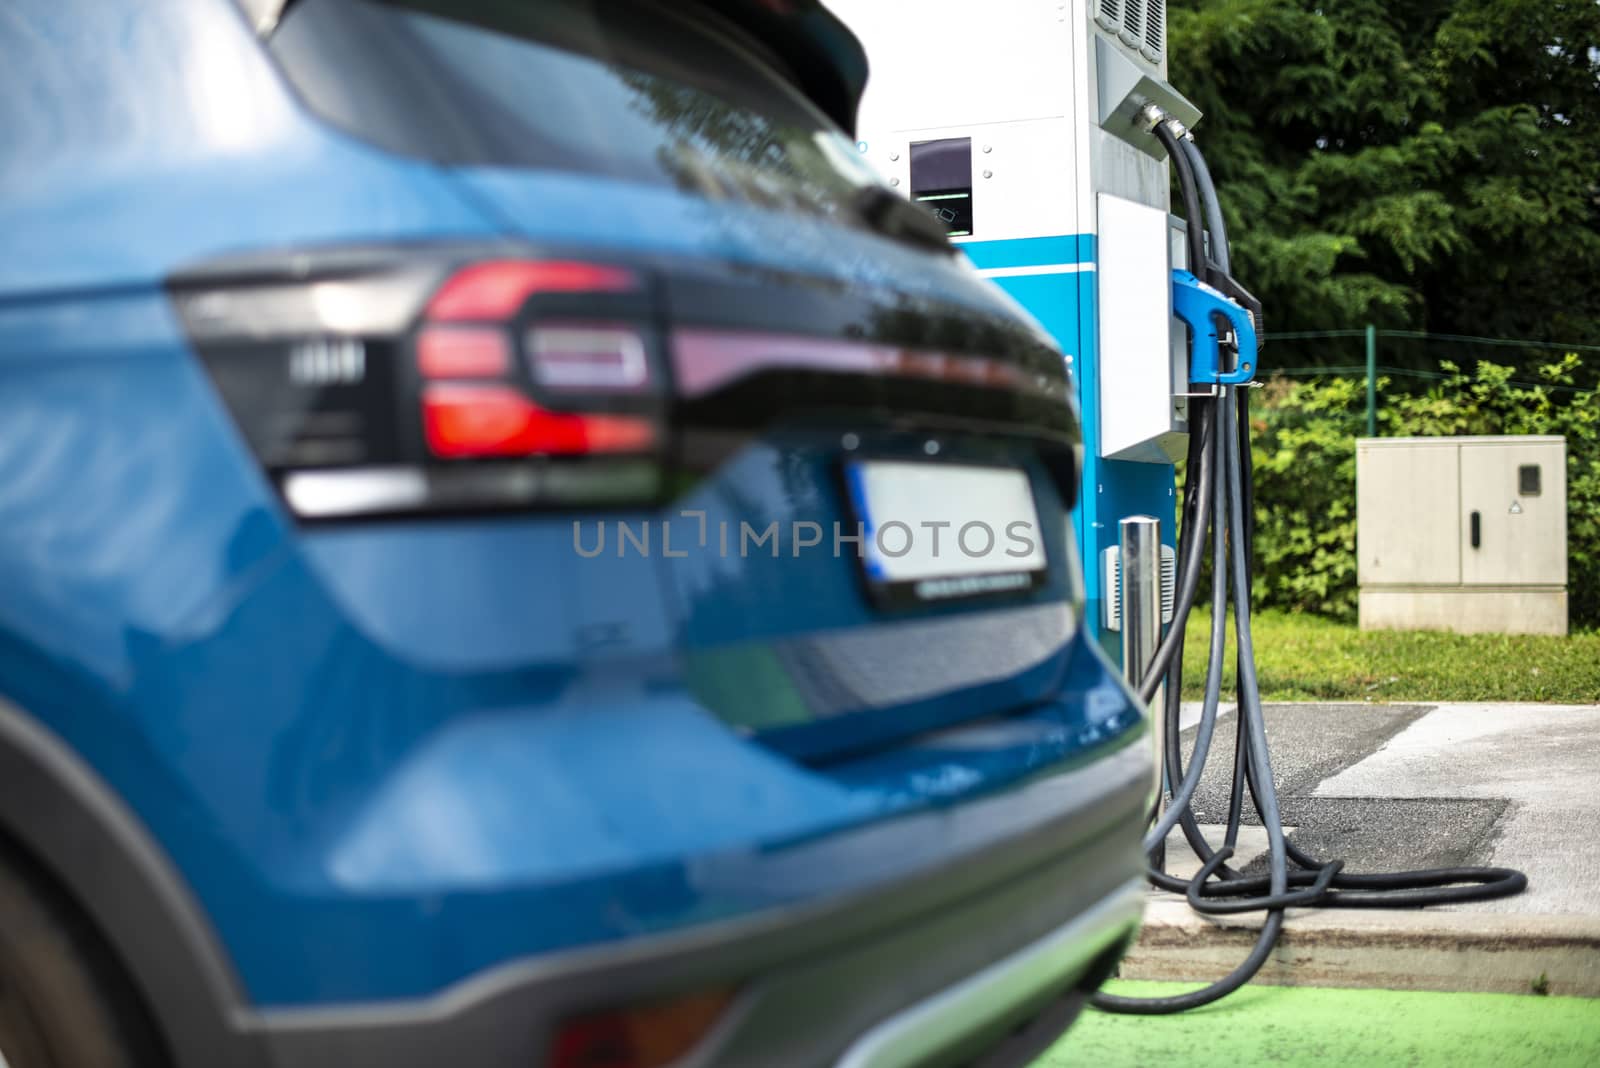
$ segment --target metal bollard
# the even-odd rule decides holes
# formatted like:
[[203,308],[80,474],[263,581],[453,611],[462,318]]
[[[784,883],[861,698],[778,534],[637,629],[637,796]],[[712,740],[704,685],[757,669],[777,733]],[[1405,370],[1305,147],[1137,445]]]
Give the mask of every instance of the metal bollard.
[[[1120,520],[1121,632],[1124,675],[1136,689],[1153,658],[1161,637],[1162,609],[1160,520],[1150,516],[1136,515]],[[1164,735],[1163,693],[1159,691],[1149,705],[1156,759],[1157,798],[1161,796]]]

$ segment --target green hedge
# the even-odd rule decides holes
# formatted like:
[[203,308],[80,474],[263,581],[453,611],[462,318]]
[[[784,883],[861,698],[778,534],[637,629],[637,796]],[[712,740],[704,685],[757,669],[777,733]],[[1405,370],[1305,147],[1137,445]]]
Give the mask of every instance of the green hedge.
[[[1362,379],[1321,378],[1295,381],[1275,379],[1256,395],[1252,412],[1257,524],[1255,597],[1258,603],[1349,620],[1356,616],[1355,439],[1365,432],[1365,385]],[[1380,436],[1559,435],[1567,439],[1570,617],[1574,626],[1600,626],[1600,391],[1574,387],[1581,360],[1571,355],[1523,375],[1537,382],[1518,382],[1513,368],[1481,361],[1471,374],[1446,361],[1440,364],[1449,377],[1422,393],[1389,392],[1389,380],[1380,380]]]

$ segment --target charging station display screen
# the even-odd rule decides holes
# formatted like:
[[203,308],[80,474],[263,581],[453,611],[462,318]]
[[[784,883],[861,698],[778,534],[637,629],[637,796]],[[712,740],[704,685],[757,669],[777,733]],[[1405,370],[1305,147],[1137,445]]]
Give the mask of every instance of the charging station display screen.
[[949,236],[968,236],[973,233],[972,172],[972,150],[970,138],[951,138],[910,144],[910,177],[911,199],[930,211],[944,225]]

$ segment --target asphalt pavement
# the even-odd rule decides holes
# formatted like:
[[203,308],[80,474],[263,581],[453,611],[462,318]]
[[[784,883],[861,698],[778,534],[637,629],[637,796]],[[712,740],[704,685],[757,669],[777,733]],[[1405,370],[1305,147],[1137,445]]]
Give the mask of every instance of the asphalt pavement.
[[[1461,865],[1513,866],[1529,875],[1529,889],[1509,899],[1419,910],[1291,910],[1281,946],[1261,976],[1266,983],[1525,993],[1532,991],[1600,996],[1600,770],[1600,705],[1446,704],[1305,704],[1270,704],[1266,710],[1268,739],[1286,827],[1294,844],[1319,858],[1345,858],[1347,872],[1374,872]],[[1225,974],[1249,949],[1260,914],[1216,920],[1200,917],[1171,895],[1153,895],[1143,935],[1122,974],[1143,979],[1208,979]],[[1235,724],[1230,709],[1223,715],[1195,804],[1196,815],[1219,842],[1228,804]],[[1267,840],[1259,825],[1245,827],[1235,865],[1262,871]],[[1178,834],[1169,840],[1169,871],[1192,872],[1197,865]],[[1191,750],[1197,709],[1187,708],[1184,749]]]

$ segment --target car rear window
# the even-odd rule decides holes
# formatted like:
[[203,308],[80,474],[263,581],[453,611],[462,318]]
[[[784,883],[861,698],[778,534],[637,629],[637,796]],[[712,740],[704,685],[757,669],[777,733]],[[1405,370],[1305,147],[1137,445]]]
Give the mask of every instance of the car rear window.
[[273,54],[309,106],[326,120],[388,150],[450,164],[563,170],[675,187],[713,199],[730,199],[835,216],[874,178],[849,141],[795,88],[777,59],[737,29],[691,3],[662,4],[625,0],[304,0],[292,6],[269,42]]

